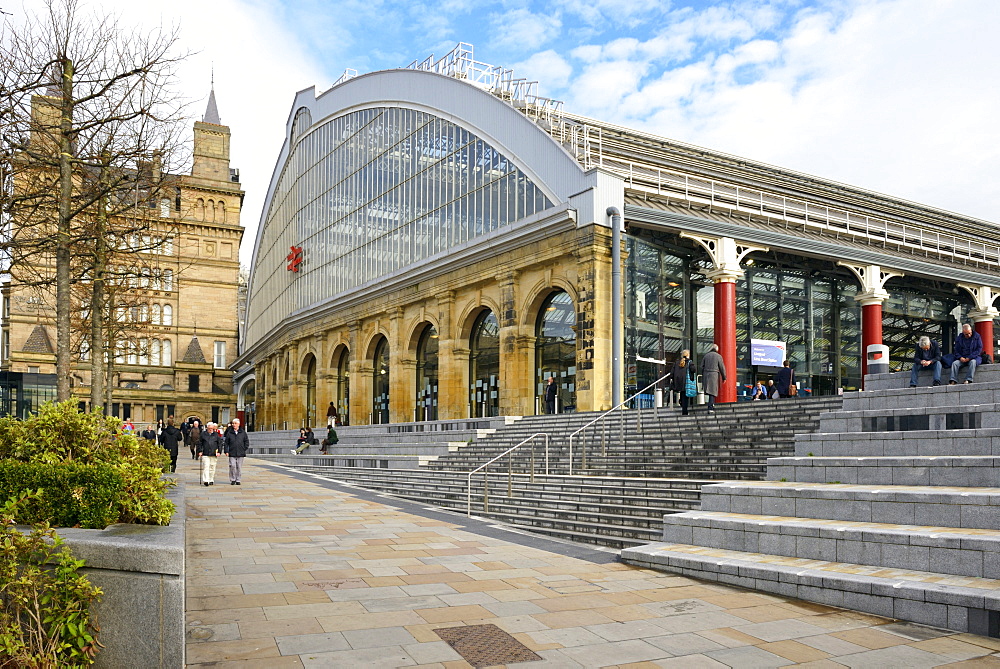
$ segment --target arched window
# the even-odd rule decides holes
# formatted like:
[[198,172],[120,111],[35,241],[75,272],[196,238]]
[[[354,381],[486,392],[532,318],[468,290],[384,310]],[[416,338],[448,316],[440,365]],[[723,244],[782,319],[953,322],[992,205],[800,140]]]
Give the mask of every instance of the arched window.
[[571,297],[565,291],[559,290],[549,295],[542,304],[536,322],[536,393],[543,398],[549,377],[555,377],[558,387],[555,411],[574,410],[576,403],[575,375],[576,371],[576,354],[575,311]]
[[160,340],[154,339],[151,342],[150,363],[155,366],[161,365],[161,345]]
[[169,326],[172,325],[172,306],[166,303],[163,307],[163,325]]
[[439,367],[438,358],[438,334],[433,325],[427,325],[424,329],[418,342],[416,356],[417,360],[416,379],[416,420],[438,420],[438,371]]
[[349,371],[350,353],[346,346],[341,353],[337,365],[337,394],[336,398],[338,411],[342,424],[349,425],[350,386]]
[[470,342],[470,401],[473,417],[497,416],[499,412],[499,381],[500,367],[499,344],[499,324],[492,311],[486,310],[477,319],[473,327]]
[[140,272],[141,276],[139,285],[143,288],[150,288],[150,283],[151,271],[149,267],[142,267]]
[[139,305],[139,314],[138,318],[140,323],[149,323],[149,305],[145,304]]
[[373,356],[373,422],[379,424],[388,423],[390,418],[389,409],[390,374],[389,361],[389,349],[388,342],[384,337],[380,337]]
[[138,357],[138,364],[143,365],[149,365],[150,361],[150,344],[149,339],[143,338],[138,341],[139,346]]
[[165,218],[170,216],[171,202],[169,198],[162,198],[160,201],[160,216]]
[[162,366],[172,366],[172,342],[168,339],[164,339],[162,342]]
[[201,198],[196,199],[195,212],[195,216],[198,220],[205,221],[205,201]]
[[216,218],[216,213],[215,204],[214,200],[210,199],[207,202],[207,210],[208,220],[215,222]]
[[314,355],[309,354],[303,365],[306,379],[305,390],[305,409],[304,424],[310,428],[316,425],[316,359]]
[[227,214],[226,209],[226,205],[224,201],[220,200],[217,204],[218,214],[218,221],[222,223],[226,223],[226,218]]
[[167,269],[163,271],[163,290],[168,291],[173,291],[173,273],[171,269]]
[[127,353],[127,363],[132,365],[137,364],[138,360],[138,347],[136,341],[130,341],[126,343]]
[[162,315],[161,306],[158,304],[152,304],[152,325],[160,325],[162,322]]

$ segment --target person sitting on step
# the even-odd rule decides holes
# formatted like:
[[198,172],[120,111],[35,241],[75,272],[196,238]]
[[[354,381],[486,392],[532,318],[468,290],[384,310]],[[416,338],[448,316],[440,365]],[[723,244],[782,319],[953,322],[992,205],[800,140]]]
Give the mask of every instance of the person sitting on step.
[[940,347],[937,342],[932,340],[927,336],[921,336],[918,341],[913,357],[913,363],[909,387],[917,387],[919,370],[930,368],[933,372],[933,386],[939,386],[941,382],[942,362],[942,357]]
[[296,448],[290,450],[291,454],[298,455],[305,451],[313,441],[313,434],[310,428],[304,427],[300,429],[300,433],[296,443]]
[[962,331],[955,340],[953,354],[955,359],[951,366],[950,385],[958,383],[959,370],[963,367],[968,367],[965,383],[971,383],[974,379],[975,371],[983,352],[983,342],[979,333],[974,331],[970,322],[962,325]]

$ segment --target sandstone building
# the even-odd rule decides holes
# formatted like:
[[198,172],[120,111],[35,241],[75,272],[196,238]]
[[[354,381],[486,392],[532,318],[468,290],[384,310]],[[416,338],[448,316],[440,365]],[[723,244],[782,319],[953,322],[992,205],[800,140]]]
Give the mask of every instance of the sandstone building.
[[[122,293],[117,312],[128,325],[128,336],[117,344],[110,414],[146,424],[173,414],[179,420],[193,416],[205,421],[234,418],[235,400],[230,362],[236,357],[238,256],[243,231],[240,216],[243,195],[237,170],[230,168],[230,130],[220,120],[213,89],[203,120],[194,123],[193,164],[190,174],[174,175],[158,201],[140,203],[149,226],[133,238],[135,263],[143,268]],[[35,268],[14,266],[3,288],[3,325],[0,334],[0,414],[26,415],[44,401],[55,399],[55,331],[54,286],[36,286],[22,277],[35,276]],[[90,371],[86,345],[74,339],[72,390],[84,408],[89,402]],[[34,108],[44,109],[45,98],[35,98]]]
[[[929,334],[949,347],[963,319],[973,320],[993,352],[994,299],[1000,292],[1000,250],[987,222],[570,114],[508,71],[476,62],[468,45],[461,45],[444,58],[340,80],[321,95],[311,88],[296,95],[256,237],[240,359],[241,397],[253,397],[258,427],[269,429],[321,423],[330,400],[354,424],[529,414],[538,411],[546,379],[557,378],[561,411],[601,410],[645,388],[636,403],[652,402],[649,387],[685,347],[700,357],[714,341],[732,373],[719,399],[734,402],[753,382],[777,371],[754,360],[754,340],[783,343],[805,393],[830,394],[861,386],[869,346],[885,344],[897,369],[910,357],[916,332]],[[620,309],[614,301],[615,256],[620,260]],[[613,212],[623,215],[617,243]]]

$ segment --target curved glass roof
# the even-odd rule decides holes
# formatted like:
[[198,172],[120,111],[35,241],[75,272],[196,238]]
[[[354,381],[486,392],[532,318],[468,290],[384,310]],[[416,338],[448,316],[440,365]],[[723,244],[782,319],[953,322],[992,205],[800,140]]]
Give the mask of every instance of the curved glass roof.
[[[290,314],[553,206],[541,190],[499,150],[452,122],[423,111],[398,107],[376,107],[359,110],[328,120],[297,139],[275,187],[257,251],[248,305],[246,339],[249,346],[262,338]],[[294,247],[303,248],[297,272],[287,270]]]

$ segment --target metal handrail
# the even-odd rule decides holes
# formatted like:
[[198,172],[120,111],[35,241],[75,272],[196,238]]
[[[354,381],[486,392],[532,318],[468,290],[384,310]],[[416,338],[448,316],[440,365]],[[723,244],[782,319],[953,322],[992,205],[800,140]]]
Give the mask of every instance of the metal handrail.
[[[467,515],[471,517],[471,509],[472,493],[471,488],[473,475],[506,456],[510,456],[516,450],[540,436],[544,437],[545,451],[545,474],[549,475],[549,435],[545,433],[534,433],[508,450],[469,472],[467,483]],[[484,505],[484,513],[488,512],[488,469],[484,474],[484,489],[483,493]],[[508,497],[512,497],[512,456],[509,461],[508,482]],[[531,458],[530,481],[534,483],[535,457],[534,444],[531,450]]]
[[[571,434],[568,439],[569,475],[573,474],[573,440],[576,435],[585,430],[606,417],[613,412],[622,408],[627,404],[651,388],[668,378],[671,375],[668,373],[642,389],[616,406],[608,410],[588,423]],[[582,451],[583,457],[581,467],[585,469],[586,457],[586,450]]]

